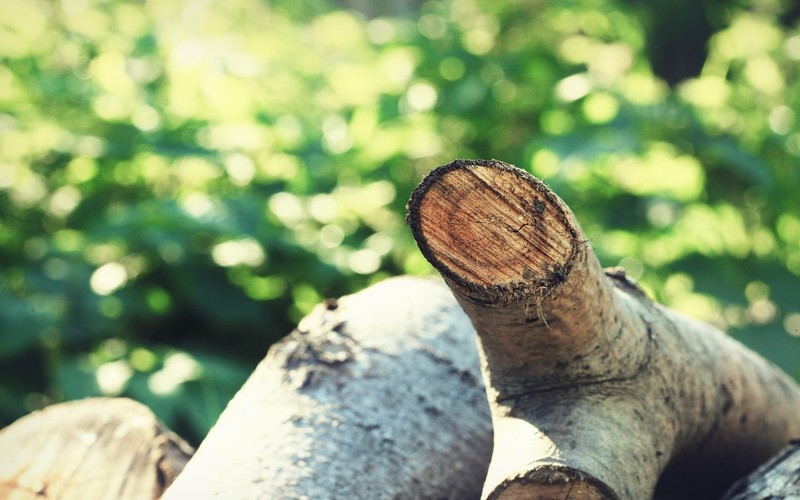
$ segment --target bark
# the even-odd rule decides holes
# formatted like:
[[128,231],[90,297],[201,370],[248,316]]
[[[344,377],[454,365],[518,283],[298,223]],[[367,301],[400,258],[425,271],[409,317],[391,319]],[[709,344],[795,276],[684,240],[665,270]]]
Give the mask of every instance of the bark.
[[800,440],[796,440],[748,476],[739,481],[727,491],[721,500],[776,499],[785,499],[800,498]]
[[165,494],[164,499],[351,498],[479,498],[491,450],[491,423],[474,342],[474,330],[445,285],[430,279],[394,278],[344,298],[318,306],[289,337],[275,345],[227,407],[182,474]]
[[483,493],[486,498],[614,498],[641,499],[653,497],[659,477],[664,491],[686,498],[710,498],[778,451],[800,433],[800,389],[795,382],[766,361],[716,329],[655,304],[618,269],[604,272],[570,209],[540,181],[524,171],[498,161],[457,161],[434,170],[411,195],[407,220],[423,254],[443,276],[476,329],[495,436],[494,451]]
[[95,398],[55,405],[26,416],[0,431],[0,498],[12,500],[55,498],[66,500],[98,499],[123,500],[157,499],[182,469],[192,452],[189,446],[161,425],[150,410],[140,404],[128,399]]

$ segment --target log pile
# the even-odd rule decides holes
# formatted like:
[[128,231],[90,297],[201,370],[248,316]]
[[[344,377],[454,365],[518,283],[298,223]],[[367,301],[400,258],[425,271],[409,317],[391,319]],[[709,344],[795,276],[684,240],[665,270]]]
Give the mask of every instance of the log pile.
[[800,497],[800,445],[791,439],[800,436],[800,387],[780,370],[714,328],[655,304],[619,269],[603,270],[569,207],[535,177],[500,161],[457,161],[434,170],[412,194],[407,221],[422,252],[445,280],[403,277],[390,279],[349,296],[320,304],[285,340],[273,345],[195,453],[142,406],[126,399],[95,399],[56,405],[25,417],[0,432],[0,498],[166,498],[535,498],[662,499]]

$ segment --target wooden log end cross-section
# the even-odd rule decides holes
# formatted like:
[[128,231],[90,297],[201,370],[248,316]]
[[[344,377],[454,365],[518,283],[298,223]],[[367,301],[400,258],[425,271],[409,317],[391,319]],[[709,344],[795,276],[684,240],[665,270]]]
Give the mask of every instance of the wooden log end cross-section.
[[800,434],[800,388],[787,375],[713,327],[685,317],[652,302],[620,269],[604,271],[570,209],[543,183],[526,172],[497,160],[460,160],[433,170],[410,197],[407,220],[423,254],[443,276],[476,329],[494,430],[494,450],[483,494],[489,498],[652,498],[656,488],[677,498],[714,498],[736,479],[754,468]]
[[186,443],[162,426],[151,411],[142,404],[123,398],[94,398],[51,406],[26,416],[0,431],[0,498],[8,500],[36,500],[49,499],[72,500],[98,499],[135,500],[158,499],[184,467],[193,451]]

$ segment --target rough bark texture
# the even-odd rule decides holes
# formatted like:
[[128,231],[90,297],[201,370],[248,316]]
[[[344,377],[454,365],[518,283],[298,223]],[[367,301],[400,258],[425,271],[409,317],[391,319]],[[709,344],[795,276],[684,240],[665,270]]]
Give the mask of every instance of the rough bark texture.
[[739,481],[723,496],[722,500],[783,499],[800,499],[800,440],[795,440],[783,450],[748,476]]
[[662,490],[687,498],[712,498],[737,478],[756,467],[800,434],[800,388],[788,376],[720,331],[655,304],[618,269],[604,272],[570,209],[540,181],[518,168],[496,161],[456,161],[432,171],[412,195],[407,219],[423,254],[440,271],[476,328],[495,436],[494,452],[483,494],[489,498],[611,498],[642,499],[652,497],[663,471]]
[[224,412],[181,475],[163,497],[173,500],[213,498],[237,499],[324,498],[479,498],[491,451],[491,423],[475,347],[473,327],[443,283],[427,279],[393,278],[358,293],[318,306],[289,337],[274,346]]
[[163,427],[147,407],[128,399],[95,398],[55,405],[26,416],[0,431],[0,498],[14,500],[57,498],[62,500],[77,499],[91,499],[128,500],[157,499],[183,468],[192,452],[190,447]]

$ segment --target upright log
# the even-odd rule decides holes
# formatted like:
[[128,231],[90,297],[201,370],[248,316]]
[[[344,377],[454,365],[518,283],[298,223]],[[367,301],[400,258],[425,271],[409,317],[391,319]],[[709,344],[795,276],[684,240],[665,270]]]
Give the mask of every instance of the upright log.
[[652,497],[663,472],[662,486],[682,498],[711,498],[800,435],[800,389],[794,381],[766,361],[716,329],[655,304],[618,269],[604,271],[570,209],[537,178],[503,162],[459,160],[432,171],[410,197],[407,218],[422,253],[444,277],[476,329],[495,435],[494,451],[483,493],[486,498],[620,498],[637,500]]
[[312,498],[316,499],[479,498],[491,451],[491,427],[471,324],[442,281],[417,278],[393,278],[351,295],[319,305],[288,338],[272,346],[267,356],[230,403],[187,466],[163,498],[167,500]]

